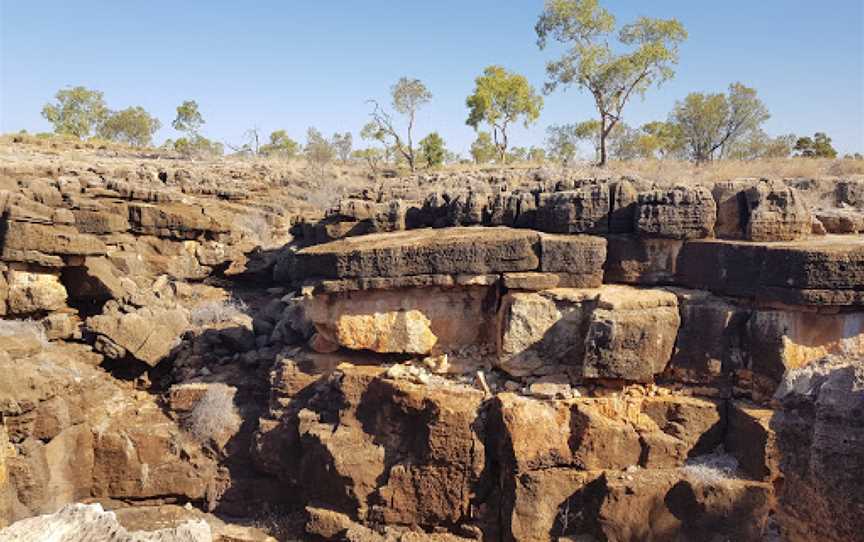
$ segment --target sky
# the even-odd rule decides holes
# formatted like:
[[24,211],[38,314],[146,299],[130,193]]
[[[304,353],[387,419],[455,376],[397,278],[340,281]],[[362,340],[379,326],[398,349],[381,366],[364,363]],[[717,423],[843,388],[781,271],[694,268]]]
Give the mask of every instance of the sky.
[[[139,104],[163,121],[156,142],[179,136],[170,126],[177,105],[190,98],[197,101],[206,122],[201,133],[213,139],[237,145],[251,126],[266,134],[282,128],[300,142],[311,125],[326,133],[352,131],[358,147],[360,129],[368,119],[370,98],[388,103],[389,88],[402,76],[421,79],[433,94],[433,101],[419,112],[415,139],[437,130],[452,149],[465,154],[476,134],[466,121],[465,100],[482,70],[493,63],[522,74],[539,90],[545,81],[545,63],[555,58],[561,49],[538,50],[534,28],[543,0],[399,0],[165,1],[129,2],[113,0],[0,0],[0,132],[50,130],[40,111],[60,88],[81,85],[102,91],[112,110]],[[623,119],[632,126],[666,118],[676,101],[695,91],[720,93],[736,80],[755,88],[773,115],[764,127],[770,135],[827,132],[841,153],[864,152],[864,0],[828,0],[818,3],[800,0],[726,0],[719,2],[684,0],[600,0],[622,25],[640,16],[680,19],[690,36],[682,46],[675,78],[627,105]],[[589,95],[574,87],[545,96],[545,106],[536,125],[512,130],[511,145],[542,145],[548,125],[582,121],[597,116]]]

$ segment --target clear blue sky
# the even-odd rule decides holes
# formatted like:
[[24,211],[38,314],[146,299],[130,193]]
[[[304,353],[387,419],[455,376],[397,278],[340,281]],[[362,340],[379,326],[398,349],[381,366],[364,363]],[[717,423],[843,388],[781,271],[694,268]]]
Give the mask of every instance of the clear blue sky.
[[[499,64],[524,74],[537,88],[544,82],[544,64],[555,52],[537,50],[533,28],[543,0],[334,1],[186,1],[0,0],[0,131],[44,131],[49,128],[39,111],[58,89],[68,85],[82,85],[103,91],[110,108],[141,105],[164,122],[157,140],[177,136],[170,126],[175,107],[184,99],[197,99],[206,120],[205,136],[236,143],[247,128],[257,124],[265,133],[282,127],[300,141],[309,125],[328,133],[350,130],[356,135],[367,119],[369,98],[385,99],[390,85],[403,75],[423,79],[435,97],[419,118],[418,132],[440,131],[450,147],[464,153],[475,135],[465,123],[465,98],[473,87],[473,79],[489,64]],[[676,79],[629,105],[624,118],[631,126],[666,117],[674,102],[692,91],[722,91],[735,80],[756,88],[773,115],[766,127],[771,134],[828,132],[841,152],[864,151],[864,15],[861,0],[727,0],[716,2],[685,0],[605,0],[604,4],[624,23],[639,15],[680,18],[691,35],[682,48]],[[528,130],[516,130],[510,140],[516,146],[542,144],[546,125],[589,119],[594,113],[589,97],[575,88],[548,96],[539,122]]]

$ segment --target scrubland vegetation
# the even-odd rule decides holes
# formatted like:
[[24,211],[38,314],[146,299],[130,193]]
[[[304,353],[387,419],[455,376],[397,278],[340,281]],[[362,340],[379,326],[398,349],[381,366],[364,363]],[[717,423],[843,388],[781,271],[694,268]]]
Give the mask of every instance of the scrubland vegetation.
[[[195,99],[178,104],[171,126],[180,136],[165,141],[157,148],[186,158],[209,159],[226,155],[242,159],[301,160],[322,178],[334,164],[363,167],[373,176],[454,166],[520,165],[587,168],[587,163],[644,174],[709,179],[728,176],[790,175],[838,175],[863,172],[861,153],[839,157],[828,134],[820,131],[812,135],[768,134],[763,128],[771,113],[755,89],[742,82],[731,82],[725,92],[715,89],[694,91],[678,99],[666,118],[631,127],[625,120],[635,96],[642,97],[676,74],[680,45],[689,37],[680,20],[643,17],[623,25],[596,0],[548,0],[536,22],[537,46],[543,51],[554,41],[564,52],[546,64],[547,80],[538,92],[524,76],[499,65],[488,66],[476,79],[473,92],[466,99],[466,124],[475,129],[476,138],[465,156],[451,151],[438,131],[417,134],[417,113],[435,99],[433,92],[419,78],[403,77],[390,87],[388,100],[367,99],[370,121],[359,130],[360,142],[349,132],[325,135],[312,126],[307,129],[305,143],[293,140],[285,128],[265,134],[256,126],[245,131],[241,142],[212,141],[204,133],[206,120]],[[58,90],[53,101],[45,105],[41,114],[54,126],[54,134],[102,149],[117,144],[153,149],[153,137],[163,123],[138,105],[113,110],[99,90],[77,86]],[[528,147],[512,143],[509,129],[515,124],[534,126],[542,115],[543,95],[570,87],[589,93],[595,103],[594,113],[574,112],[575,118],[553,123],[545,129],[545,145]]]

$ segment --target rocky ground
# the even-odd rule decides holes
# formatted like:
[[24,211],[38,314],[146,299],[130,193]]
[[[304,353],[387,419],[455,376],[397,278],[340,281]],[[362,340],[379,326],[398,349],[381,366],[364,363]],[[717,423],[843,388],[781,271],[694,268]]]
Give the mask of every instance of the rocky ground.
[[864,362],[864,179],[750,179],[675,186],[633,178],[583,179],[546,170],[444,172],[374,181],[348,171],[322,200],[320,185],[286,164],[234,161],[196,162],[103,149],[68,150],[10,144],[0,147],[0,524],[0,540],[104,540],[780,540],[859,541],[862,524]]

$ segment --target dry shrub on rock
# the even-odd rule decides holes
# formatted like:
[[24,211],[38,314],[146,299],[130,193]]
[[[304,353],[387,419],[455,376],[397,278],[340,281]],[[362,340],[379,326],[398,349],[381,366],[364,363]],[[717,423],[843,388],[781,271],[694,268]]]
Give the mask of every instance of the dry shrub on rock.
[[195,406],[186,416],[184,420],[184,426],[188,433],[201,442],[207,442],[235,432],[241,424],[241,420],[234,403],[234,397],[236,389],[224,384],[217,383],[211,385]]

